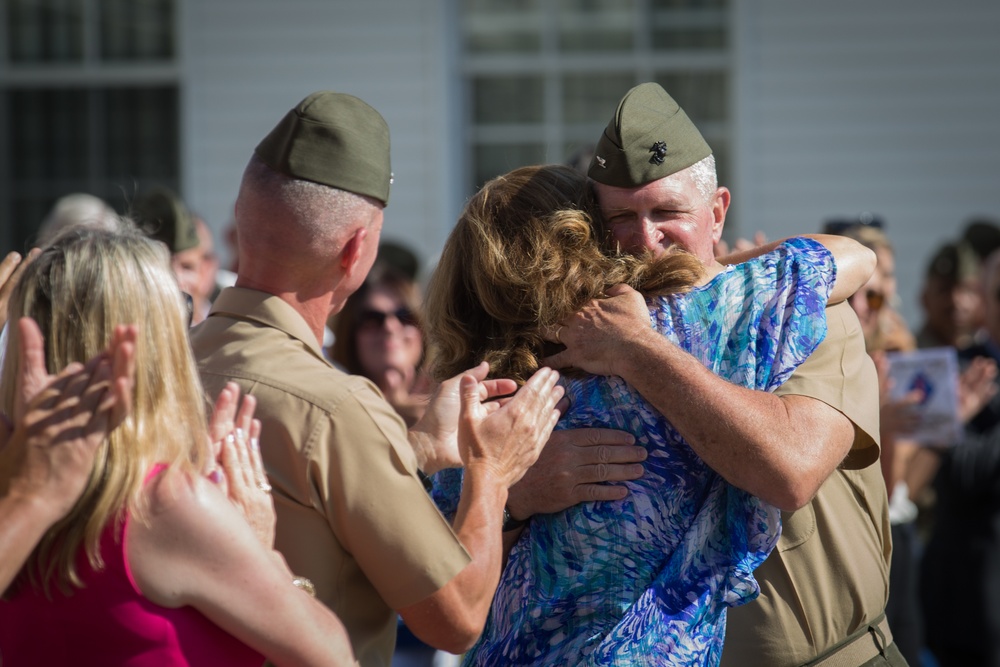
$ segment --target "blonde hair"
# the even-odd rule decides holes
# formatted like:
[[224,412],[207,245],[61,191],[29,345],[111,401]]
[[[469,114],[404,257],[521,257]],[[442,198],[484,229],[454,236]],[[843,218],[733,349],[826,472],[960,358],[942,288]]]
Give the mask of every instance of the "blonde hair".
[[[74,563],[82,546],[95,570],[104,567],[99,548],[102,533],[110,521],[122,521],[126,510],[142,516],[141,494],[146,475],[154,465],[180,466],[191,471],[201,470],[207,454],[206,423],[201,387],[188,341],[183,300],[169,267],[166,247],[149,240],[130,225],[117,232],[84,228],[71,229],[59,236],[26,268],[10,299],[10,321],[26,315],[36,320],[44,334],[48,372],[54,374],[73,361],[85,362],[107,348],[116,324],[138,324],[133,412],[107,437],[98,450],[86,490],[69,514],[47,531],[22,572],[34,586],[42,586],[48,595],[53,581],[66,593],[71,585],[82,586]],[[18,368],[18,329],[11,327],[0,388],[4,410],[11,414]]]
[[468,202],[447,242],[428,288],[426,307],[431,370],[436,379],[445,379],[488,360],[492,376],[510,377],[522,384],[537,369],[547,347],[542,333],[571,315],[591,299],[603,297],[607,288],[623,282],[649,295],[687,291],[705,270],[699,259],[679,250],[658,258],[602,253],[594,230],[599,212],[588,180],[570,167],[555,165],[523,167],[490,181]]

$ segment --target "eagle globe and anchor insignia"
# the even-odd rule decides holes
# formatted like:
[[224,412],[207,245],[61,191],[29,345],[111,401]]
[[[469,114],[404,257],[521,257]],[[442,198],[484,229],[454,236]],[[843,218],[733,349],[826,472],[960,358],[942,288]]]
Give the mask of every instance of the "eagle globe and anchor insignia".
[[661,140],[654,143],[648,150],[652,154],[650,158],[650,163],[661,165],[664,163],[666,157],[667,149],[665,142]]

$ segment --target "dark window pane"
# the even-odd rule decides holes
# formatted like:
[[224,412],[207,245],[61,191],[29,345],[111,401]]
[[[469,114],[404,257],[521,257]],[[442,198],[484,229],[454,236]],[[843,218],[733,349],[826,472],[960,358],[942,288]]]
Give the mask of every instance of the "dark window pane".
[[100,14],[101,24],[101,59],[106,60],[160,60],[173,58],[174,52],[174,17],[172,0],[101,0]]
[[5,3],[7,8],[7,28],[9,40],[7,52],[12,63],[65,62],[79,61],[83,59],[83,13],[82,0],[9,0]]
[[85,179],[87,174],[88,130],[89,117],[86,91],[81,89],[61,90],[15,90],[8,92],[8,111],[7,144],[10,148],[10,171],[15,187],[26,187],[29,181],[77,179]]
[[475,179],[474,188],[478,190],[483,184],[492,178],[510,171],[518,167],[546,162],[544,146],[537,144],[506,144],[498,145],[477,145],[474,150],[474,174]]
[[601,74],[579,73],[568,74],[563,77],[563,120],[567,123],[606,123],[610,118],[622,95],[637,83],[635,74],[631,72]]
[[540,76],[528,75],[513,75],[509,76],[481,76],[473,79],[473,121],[478,124],[520,123],[541,122],[544,117],[544,98],[543,81]]
[[136,193],[153,184],[162,184],[175,190],[179,187],[178,92],[175,86],[144,88],[37,90],[14,90],[5,94],[8,123],[0,140],[11,149],[6,154],[10,182],[0,189],[0,214],[13,223],[0,231],[0,250],[21,249],[25,242],[32,240],[42,219],[57,198],[75,192],[91,192],[105,199],[119,211],[125,211]]
[[106,166],[106,175],[111,181],[131,184],[135,179],[159,181],[175,178],[179,170],[178,99],[176,86],[152,88],[126,88],[105,90],[103,99]]
[[12,222],[12,235],[8,240],[10,249],[15,250],[23,254],[30,249],[33,245],[42,222],[57,199],[56,195],[29,197],[15,197],[11,206]]

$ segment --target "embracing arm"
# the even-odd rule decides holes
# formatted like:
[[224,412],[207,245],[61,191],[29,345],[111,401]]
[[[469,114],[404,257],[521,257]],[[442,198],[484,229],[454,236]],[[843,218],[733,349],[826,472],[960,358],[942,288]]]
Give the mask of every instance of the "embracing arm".
[[[873,251],[854,240],[843,236],[823,234],[803,234],[802,236],[821,243],[833,256],[837,271],[836,279],[828,299],[828,304],[834,304],[845,300],[866,284],[876,267],[876,256]],[[784,239],[747,250],[736,252],[717,259],[721,264],[739,264],[769,252],[788,239]]]
[[621,376],[662,412],[706,463],[733,484],[784,510],[794,510],[807,503],[852,447],[855,435],[853,423],[842,413],[819,400],[803,396],[780,396],[737,386],[711,373],[700,362],[650,327],[648,310],[642,295],[622,285],[609,290],[609,298],[592,302],[566,322],[560,337],[568,348],[548,360],[557,367],[571,365],[592,373]]
[[785,510],[792,511],[805,505],[846,455],[854,439],[854,427],[844,415],[821,401],[803,396],[779,396],[734,385],[713,374],[694,358],[648,328],[648,335],[637,336],[632,349],[623,355],[620,375],[663,412],[679,432],[706,463],[731,483]]

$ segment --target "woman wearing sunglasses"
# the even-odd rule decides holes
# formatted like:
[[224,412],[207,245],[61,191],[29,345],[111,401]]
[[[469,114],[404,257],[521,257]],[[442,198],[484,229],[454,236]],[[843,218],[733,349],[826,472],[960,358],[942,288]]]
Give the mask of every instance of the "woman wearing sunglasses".
[[350,373],[365,376],[377,385],[388,401],[410,426],[423,414],[429,389],[428,379],[421,371],[425,348],[419,313],[420,293],[417,283],[387,265],[381,265],[372,271],[366,283],[350,297],[334,324],[335,339],[330,355],[332,360]]

